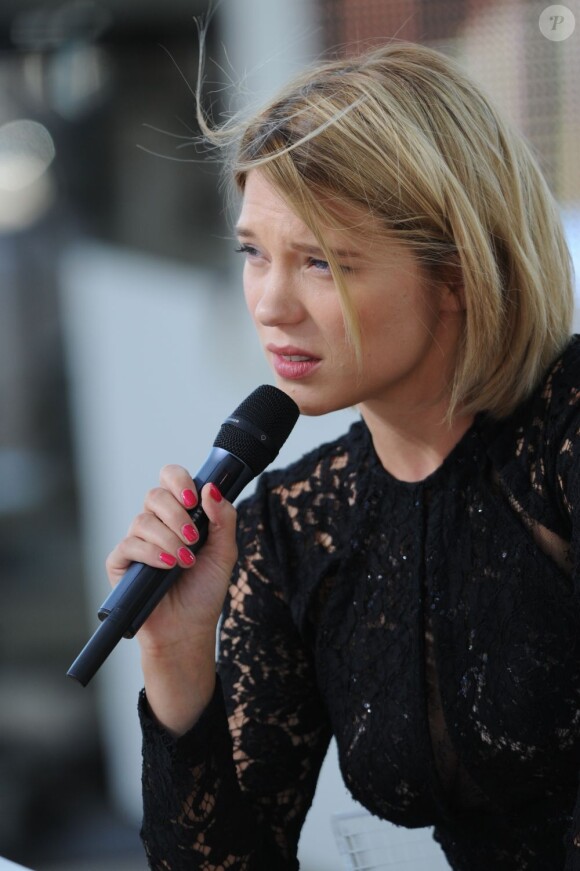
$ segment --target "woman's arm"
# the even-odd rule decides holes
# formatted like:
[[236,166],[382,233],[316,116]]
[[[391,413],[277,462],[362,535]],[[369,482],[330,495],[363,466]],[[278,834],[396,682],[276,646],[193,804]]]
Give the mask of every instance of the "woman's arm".
[[[168,602],[163,600],[138,633],[147,684],[140,700],[144,758],[143,775],[144,815],[142,834],[152,869],[230,869],[291,871],[297,867],[297,844],[302,823],[311,801],[331,731],[318,695],[312,659],[295,626],[279,582],[283,571],[279,540],[273,548],[265,486],[243,512],[239,538],[240,557],[224,612],[220,657],[220,679],[215,678],[214,634],[224,590],[224,577],[236,548],[229,538],[235,513],[204,489],[203,506],[210,519],[210,535],[193,569],[184,571]],[[184,472],[171,467],[162,474],[163,492],[151,491],[146,500],[146,511],[133,523],[127,539],[112,554],[109,563],[113,582],[131,560],[159,560],[161,554],[178,554],[188,516],[183,504]]]
[[165,466],[161,473],[160,486],[147,493],[143,512],[134,519],[125,537],[107,558],[107,569],[111,585],[115,585],[133,560],[161,568],[169,568],[178,563],[183,569],[182,575],[161,601],[138,632],[148,706],[155,717],[174,737],[185,733],[195,722],[212,697],[215,684],[215,649],[216,629],[237,553],[235,538],[236,512],[232,505],[223,499],[214,485],[206,484],[201,494],[202,506],[209,519],[208,539],[196,559],[186,546],[194,542],[197,532],[188,513],[199,498],[190,474],[180,466]]

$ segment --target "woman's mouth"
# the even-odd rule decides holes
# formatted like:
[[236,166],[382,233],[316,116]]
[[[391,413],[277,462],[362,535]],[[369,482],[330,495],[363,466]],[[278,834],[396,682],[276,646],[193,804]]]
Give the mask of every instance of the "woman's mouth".
[[321,359],[313,356],[301,349],[269,345],[267,349],[272,355],[273,365],[275,372],[281,377],[290,380],[294,380],[307,377],[313,373],[321,364]]

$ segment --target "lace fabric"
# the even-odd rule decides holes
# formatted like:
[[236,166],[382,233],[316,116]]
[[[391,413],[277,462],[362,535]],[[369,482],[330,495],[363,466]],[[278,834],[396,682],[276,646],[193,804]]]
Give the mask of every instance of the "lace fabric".
[[533,396],[507,420],[494,421],[481,414],[435,473],[417,483],[398,482],[380,465],[364,422],[356,422],[345,437],[321,447],[287,469],[263,475],[255,495],[239,508],[240,559],[222,622],[218,690],[202,719],[188,734],[175,742],[149,718],[144,696],[139,703],[144,736],[144,820],[142,834],[152,870],[296,870],[297,843],[331,734],[336,736],[342,773],[352,795],[374,814],[406,826],[435,825],[435,834],[455,871],[580,871],[580,807],[576,807],[580,758],[580,608],[576,588],[580,555],[580,523],[575,509],[580,500],[580,339],[575,337]]

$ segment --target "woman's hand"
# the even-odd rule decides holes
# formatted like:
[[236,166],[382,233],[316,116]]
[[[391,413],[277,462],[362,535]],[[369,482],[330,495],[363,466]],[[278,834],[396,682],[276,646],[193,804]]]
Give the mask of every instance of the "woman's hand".
[[[188,471],[177,465],[168,465],[161,470],[159,487],[152,489],[145,498],[144,509],[132,522],[127,535],[109,555],[106,565],[110,582],[114,587],[132,562],[140,562],[159,568],[169,569],[178,563],[184,571],[142,626],[136,636],[140,644],[148,701],[158,719],[177,735],[190,726],[211,696],[215,679],[215,633],[237,555],[235,536],[236,512],[233,506],[223,498],[215,485],[207,484],[199,495]],[[187,511],[196,505],[199,498],[209,521],[208,538],[196,559],[186,546],[195,542],[198,534]]]

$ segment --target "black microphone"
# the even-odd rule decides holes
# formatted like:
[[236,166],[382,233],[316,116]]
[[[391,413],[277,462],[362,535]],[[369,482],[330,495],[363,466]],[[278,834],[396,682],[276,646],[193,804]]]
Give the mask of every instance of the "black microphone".
[[[195,476],[194,482],[198,491],[208,482],[214,483],[225,498],[232,502],[252,479],[259,474],[275,459],[293,428],[299,416],[298,406],[287,394],[270,385],[263,385],[252,392],[223,423],[206,460]],[[183,570],[179,565],[169,570],[159,569],[140,563],[133,563],[98,610],[98,617],[102,622],[68,670],[67,674],[85,687],[122,637],[132,638]],[[199,539],[188,548],[195,554],[206,541],[208,533],[208,518],[199,505],[188,512],[199,533]]]

